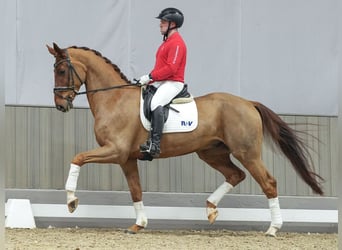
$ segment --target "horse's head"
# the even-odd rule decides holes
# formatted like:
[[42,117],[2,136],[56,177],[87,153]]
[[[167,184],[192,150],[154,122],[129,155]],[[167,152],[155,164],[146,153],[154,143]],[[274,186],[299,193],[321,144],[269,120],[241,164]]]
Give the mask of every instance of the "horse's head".
[[62,49],[57,46],[57,44],[53,43],[53,48],[47,45],[48,51],[54,56],[56,60],[54,66],[54,81],[55,79],[54,96],[55,104],[57,109],[63,112],[67,112],[73,107],[72,103],[80,88],[83,83],[85,83],[86,71],[83,64],[82,64],[76,60],[71,60],[71,57],[69,56],[68,49]]

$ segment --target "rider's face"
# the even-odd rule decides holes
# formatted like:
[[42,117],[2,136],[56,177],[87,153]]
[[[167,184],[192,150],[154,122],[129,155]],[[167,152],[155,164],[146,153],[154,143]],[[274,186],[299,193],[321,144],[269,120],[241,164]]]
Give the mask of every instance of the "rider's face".
[[[162,35],[165,35],[168,29],[169,23],[169,21],[163,20],[161,18],[160,23],[160,31]],[[170,28],[174,27],[175,25],[175,23],[173,22],[171,22]]]
[[169,22],[164,20],[160,20],[160,31],[163,36],[167,31]]

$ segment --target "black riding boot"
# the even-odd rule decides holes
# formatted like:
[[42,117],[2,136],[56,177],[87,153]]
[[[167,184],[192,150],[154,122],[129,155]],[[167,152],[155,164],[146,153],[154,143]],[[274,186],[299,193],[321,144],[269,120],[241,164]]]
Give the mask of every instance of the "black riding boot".
[[150,137],[146,142],[145,144],[140,145],[140,148],[141,152],[145,153],[149,153],[152,157],[158,157],[160,153],[160,143],[162,135],[164,124],[164,117],[163,108],[162,106],[158,106],[152,113],[151,124],[151,128]]

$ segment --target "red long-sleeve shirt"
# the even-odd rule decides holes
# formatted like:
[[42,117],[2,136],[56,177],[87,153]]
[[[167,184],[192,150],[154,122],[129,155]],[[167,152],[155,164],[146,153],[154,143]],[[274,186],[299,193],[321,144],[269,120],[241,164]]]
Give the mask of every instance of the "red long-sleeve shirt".
[[156,55],[156,60],[154,68],[150,73],[152,77],[153,81],[159,81],[170,80],[182,82],[184,83],[184,74],[185,70],[186,62],[187,49],[185,43],[182,38],[178,32],[176,32],[165,41],[161,45],[158,49]]

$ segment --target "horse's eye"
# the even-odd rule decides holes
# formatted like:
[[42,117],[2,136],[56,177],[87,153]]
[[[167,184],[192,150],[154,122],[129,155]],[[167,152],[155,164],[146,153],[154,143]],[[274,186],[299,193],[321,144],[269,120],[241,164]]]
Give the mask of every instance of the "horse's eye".
[[60,71],[59,69],[57,73],[59,73],[57,74],[61,76],[65,75],[65,73],[66,71],[62,69]]

